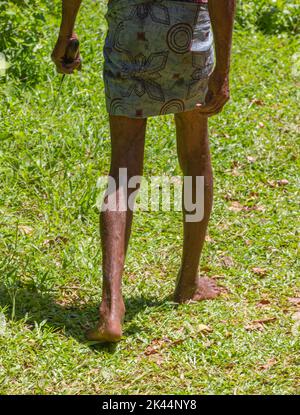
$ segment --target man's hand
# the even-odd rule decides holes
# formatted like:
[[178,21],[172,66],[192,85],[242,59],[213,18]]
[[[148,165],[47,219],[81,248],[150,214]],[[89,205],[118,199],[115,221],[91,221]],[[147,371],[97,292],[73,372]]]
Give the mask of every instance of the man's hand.
[[57,72],[65,74],[72,74],[75,69],[80,70],[81,68],[81,60],[79,50],[74,60],[70,63],[66,63],[64,60],[66,55],[66,51],[70,41],[74,39],[78,39],[77,35],[73,32],[72,36],[64,36],[60,35],[57,40],[56,44],[52,53],[51,57],[56,66]]
[[229,99],[229,76],[231,52],[233,28],[236,4],[236,0],[208,0],[208,7],[214,38],[215,47],[216,65],[214,70],[209,79],[208,90],[204,104],[198,104],[199,112],[200,112],[209,116],[215,115],[221,111],[226,103]]
[[208,91],[205,100],[205,104],[200,104],[197,106],[200,112],[208,116],[212,116],[217,114],[222,111],[222,110],[227,101],[228,102],[230,98],[229,89],[229,77],[228,73],[223,73],[215,69],[211,75],[209,79],[208,86]]

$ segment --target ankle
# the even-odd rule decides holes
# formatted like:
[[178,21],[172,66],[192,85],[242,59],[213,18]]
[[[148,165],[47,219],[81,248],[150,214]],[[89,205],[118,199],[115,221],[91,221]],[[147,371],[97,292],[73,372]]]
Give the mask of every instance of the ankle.
[[105,316],[118,315],[123,316],[125,313],[125,305],[123,300],[122,295],[119,296],[111,298],[103,297],[103,298],[100,305],[99,310],[100,315],[104,317]]
[[176,290],[186,290],[193,289],[197,284],[199,277],[197,273],[186,273],[188,272],[183,273],[181,269],[176,282]]

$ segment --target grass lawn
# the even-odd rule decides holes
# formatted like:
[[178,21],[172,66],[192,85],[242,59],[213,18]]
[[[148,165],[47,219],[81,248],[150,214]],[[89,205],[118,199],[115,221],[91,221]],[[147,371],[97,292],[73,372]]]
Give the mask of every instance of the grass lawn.
[[[177,306],[169,301],[180,262],[182,229],[180,212],[136,212],[124,279],[124,293],[127,309],[124,338],[117,346],[90,345],[84,340],[83,331],[96,321],[101,289],[100,252],[96,203],[98,177],[108,173],[110,148],[107,114],[105,110],[102,74],[102,48],[104,30],[103,7],[89,0],[83,7],[78,26],[84,60],[84,72],[66,80],[56,110],[52,115],[53,102],[60,81],[48,57],[54,40],[57,21],[49,22],[49,49],[45,51],[45,66],[49,65],[48,79],[31,89],[21,90],[12,80],[0,86],[0,393],[85,394],[173,393],[178,394],[295,394],[300,392],[299,348],[300,314],[299,260],[297,256],[299,237],[299,216],[297,191],[299,187],[299,97],[295,91],[299,83],[293,58],[299,46],[291,36],[279,37],[236,31],[234,41],[231,101],[224,112],[210,120],[211,142],[215,180],[215,204],[201,269],[202,273],[218,279],[229,291],[216,301]],[[180,175],[176,154],[173,116],[149,118],[145,160],[145,175]]]

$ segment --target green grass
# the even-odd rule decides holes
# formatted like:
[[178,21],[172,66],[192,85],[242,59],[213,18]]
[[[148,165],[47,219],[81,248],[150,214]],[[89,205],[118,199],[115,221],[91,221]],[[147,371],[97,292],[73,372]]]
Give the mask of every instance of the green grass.
[[[300,297],[298,250],[299,228],[299,126],[297,87],[299,83],[293,65],[298,46],[294,37],[235,32],[232,74],[232,99],[223,113],[210,121],[211,142],[215,177],[215,204],[201,271],[210,276],[218,276],[221,284],[227,287],[229,293],[218,300],[192,305],[176,306],[167,299],[173,288],[180,261],[182,229],[180,213],[137,212],[124,277],[124,292],[127,310],[124,338],[117,346],[88,345],[83,336],[84,329],[96,321],[101,289],[100,252],[96,203],[98,176],[108,173],[110,146],[101,72],[104,25],[103,14],[94,3],[88,2],[79,19],[79,33],[81,37],[85,71],[66,80],[56,112],[52,115],[53,100],[60,82],[48,58],[55,35],[54,20],[49,26],[49,49],[44,51],[44,70],[48,70],[48,80],[24,91],[13,79],[1,82],[0,133],[0,314],[0,393],[87,394],[121,393],[272,394],[295,394],[300,392],[299,339],[296,317],[297,306],[289,301],[289,297]],[[145,175],[180,175],[176,154],[173,117],[149,119],[145,160]],[[269,318],[274,320],[259,325],[252,322]],[[276,182],[284,179],[289,183],[279,186]],[[252,268],[261,268],[265,272],[255,273]]]

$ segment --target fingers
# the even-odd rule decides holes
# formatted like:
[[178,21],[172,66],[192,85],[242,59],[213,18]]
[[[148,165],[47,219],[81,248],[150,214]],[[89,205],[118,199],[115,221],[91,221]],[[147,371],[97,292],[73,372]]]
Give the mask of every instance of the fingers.
[[60,64],[56,64],[56,69],[58,73],[65,74],[71,74],[73,73],[73,69],[72,68],[68,68],[63,65],[64,64],[58,63]]
[[72,74],[76,70],[81,70],[81,59],[79,49],[76,55],[73,59],[69,57],[66,59],[66,52],[70,39],[64,40],[58,40],[51,55],[51,60],[55,63],[56,67],[58,73],[67,74]]
[[76,58],[73,62],[69,63],[66,63],[62,62],[62,66],[64,69],[74,71],[74,70],[79,68],[81,65],[81,60],[80,58]]
[[229,97],[225,96],[214,96],[213,98],[206,103],[202,105],[197,105],[197,107],[201,113],[206,114],[204,115],[210,116],[215,115],[222,111],[223,108],[225,104],[229,101]]
[[67,74],[71,74],[75,71],[73,70],[80,70],[81,68],[81,61],[80,57],[76,58],[73,62],[66,64],[62,58],[58,59],[54,57],[52,57],[53,62],[55,63],[56,67],[58,73]]

